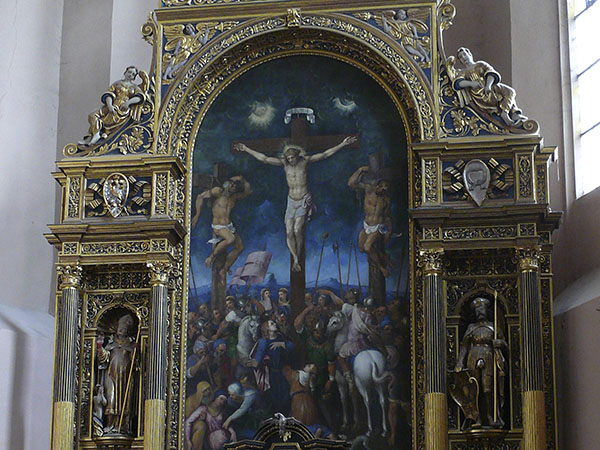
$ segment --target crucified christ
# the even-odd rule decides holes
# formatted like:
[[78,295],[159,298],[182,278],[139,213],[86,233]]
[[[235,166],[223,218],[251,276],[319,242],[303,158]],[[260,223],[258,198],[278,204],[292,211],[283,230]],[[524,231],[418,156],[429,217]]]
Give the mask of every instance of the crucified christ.
[[196,213],[192,220],[192,230],[197,225],[204,201],[204,200],[213,199],[212,212],[213,217],[211,226],[213,231],[214,237],[208,243],[215,244],[211,253],[206,259],[205,263],[207,267],[211,266],[215,258],[221,253],[226,251],[229,246],[233,246],[233,248],[226,258],[225,264],[219,274],[223,279],[233,263],[237,260],[244,248],[242,240],[232,223],[230,218],[230,214],[237,201],[246,197],[252,193],[252,189],[249,183],[241,176],[234,176],[224,183],[222,187],[215,187],[205,191],[198,195],[196,199]]
[[285,214],[286,240],[292,259],[292,271],[298,272],[302,270],[299,258],[304,247],[304,228],[307,220],[314,210],[311,194],[308,185],[308,174],[307,170],[308,164],[320,161],[329,158],[343,148],[357,141],[356,136],[348,136],[337,145],[317,154],[308,155],[302,147],[294,145],[285,146],[283,153],[278,157],[271,157],[250,148],[241,142],[234,146],[237,151],[247,153],[263,163],[276,166],[283,166],[289,190],[286,210]]

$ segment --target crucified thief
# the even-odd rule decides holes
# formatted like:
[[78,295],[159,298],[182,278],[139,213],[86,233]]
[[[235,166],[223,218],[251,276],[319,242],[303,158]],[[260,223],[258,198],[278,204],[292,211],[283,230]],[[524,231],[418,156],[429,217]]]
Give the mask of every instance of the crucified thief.
[[308,155],[302,147],[293,145],[286,145],[280,157],[269,157],[258,151],[251,149],[242,143],[236,144],[235,150],[247,153],[263,163],[276,166],[283,166],[289,190],[285,215],[286,239],[287,245],[292,257],[292,270],[299,273],[302,269],[299,259],[304,245],[304,231],[306,220],[310,218],[315,209],[308,185],[308,177],[307,170],[308,164],[320,161],[329,158],[343,148],[357,141],[357,137],[349,136],[342,140],[339,144],[320,153]]
[[[369,166],[362,166],[348,179],[348,186],[352,189],[358,191],[364,191],[365,195],[363,205],[365,216],[362,229],[358,239],[358,247],[361,252],[366,253],[369,261],[376,265],[385,277],[389,276],[388,267],[392,267],[392,261],[386,253],[384,247],[391,237],[392,229],[390,186],[389,181],[376,175],[369,177]],[[376,244],[379,239],[383,239],[383,244],[380,249]]]
[[227,255],[224,266],[219,272],[220,277],[224,280],[226,274],[244,249],[243,243],[230,218],[231,212],[238,200],[245,198],[252,193],[251,185],[241,176],[234,176],[224,183],[222,187],[215,187],[205,191],[198,195],[195,203],[196,213],[191,222],[192,230],[197,225],[204,201],[204,200],[213,199],[212,208],[212,222],[211,226],[214,237],[208,243],[215,244],[211,253],[205,260],[206,267],[210,267],[217,256],[225,251],[229,246],[233,246],[232,250]]

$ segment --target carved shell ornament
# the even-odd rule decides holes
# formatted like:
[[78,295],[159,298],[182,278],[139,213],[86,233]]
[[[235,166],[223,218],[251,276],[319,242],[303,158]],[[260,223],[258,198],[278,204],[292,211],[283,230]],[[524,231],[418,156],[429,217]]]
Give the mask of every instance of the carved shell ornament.
[[125,205],[129,192],[129,183],[126,177],[120,173],[113,173],[105,181],[103,189],[103,197],[107,207],[112,216],[116,218],[121,214]]

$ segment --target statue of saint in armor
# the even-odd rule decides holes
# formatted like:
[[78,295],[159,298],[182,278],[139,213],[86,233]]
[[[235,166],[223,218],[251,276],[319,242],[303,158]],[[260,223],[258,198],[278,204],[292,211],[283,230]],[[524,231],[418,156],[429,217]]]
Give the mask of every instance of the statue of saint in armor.
[[508,348],[502,329],[498,326],[497,311],[494,315],[494,321],[489,320],[490,307],[492,302],[487,298],[479,297],[471,301],[471,307],[475,320],[469,324],[461,342],[460,348],[455,368],[454,382],[450,387],[450,393],[454,400],[458,403],[466,417],[463,429],[491,428],[500,429],[505,425],[502,416],[504,401],[506,366],[505,354]]

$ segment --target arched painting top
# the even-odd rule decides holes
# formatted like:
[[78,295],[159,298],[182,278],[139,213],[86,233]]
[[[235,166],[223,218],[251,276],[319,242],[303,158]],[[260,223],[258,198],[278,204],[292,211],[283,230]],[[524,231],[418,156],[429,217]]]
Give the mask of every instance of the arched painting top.
[[287,28],[285,19],[281,17],[250,21],[221,34],[190,62],[186,71],[178,76],[165,97],[159,118],[155,154],[172,154],[184,160],[195,139],[192,134],[201,110],[238,74],[263,61],[293,54],[307,54],[327,56],[341,60],[356,66],[368,73],[382,85],[401,109],[409,142],[436,139],[436,117],[432,91],[423,72],[411,58],[374,27],[351,17],[338,14],[303,15],[301,28]]

